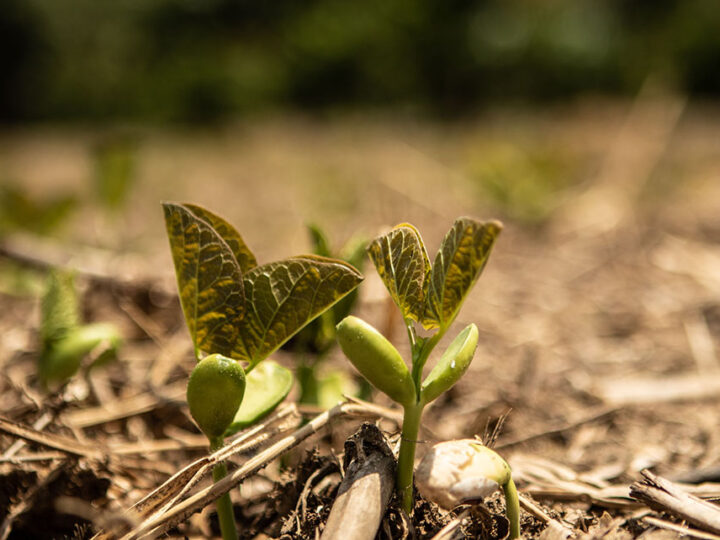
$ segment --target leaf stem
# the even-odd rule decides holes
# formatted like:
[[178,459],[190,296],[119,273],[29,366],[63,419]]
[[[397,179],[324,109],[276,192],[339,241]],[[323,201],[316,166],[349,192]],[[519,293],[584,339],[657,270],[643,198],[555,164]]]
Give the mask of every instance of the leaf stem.
[[[232,504],[229,493],[225,493],[216,501],[216,505],[222,538],[224,540],[238,540],[238,535],[234,517],[234,513]],[[213,481],[217,483],[227,475],[227,469],[225,463],[223,462],[216,465],[213,469]],[[210,448],[211,452],[215,452],[224,446],[223,437],[210,440]]]
[[506,514],[510,527],[510,539],[520,538],[520,528],[519,524],[520,512],[519,497],[513,481],[511,477],[502,487],[504,492],[506,505]]
[[414,328],[408,327],[408,332],[411,337],[412,353],[412,376],[415,387],[416,400],[414,404],[404,406],[403,423],[398,461],[397,482],[397,490],[401,497],[403,507],[408,514],[412,513],[414,500],[413,492],[414,459],[419,433],[419,428],[425,403],[422,398],[421,391],[423,368],[430,354],[441,338],[444,332],[440,331],[428,338],[421,338],[414,340],[415,336]]
[[402,431],[398,462],[397,479],[396,487],[402,502],[402,506],[409,515],[412,511],[414,502],[413,491],[414,458],[422,413],[424,407],[422,403],[417,403],[404,408],[403,426]]

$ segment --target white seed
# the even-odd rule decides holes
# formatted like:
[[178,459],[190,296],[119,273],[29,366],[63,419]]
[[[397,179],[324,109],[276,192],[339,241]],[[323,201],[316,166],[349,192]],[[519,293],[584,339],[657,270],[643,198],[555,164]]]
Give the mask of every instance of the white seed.
[[446,509],[450,509],[466,501],[479,500],[493,493],[510,478],[510,468],[498,454],[484,446],[479,441],[472,439],[465,439],[438,443],[426,454],[416,471],[416,484],[422,496]]

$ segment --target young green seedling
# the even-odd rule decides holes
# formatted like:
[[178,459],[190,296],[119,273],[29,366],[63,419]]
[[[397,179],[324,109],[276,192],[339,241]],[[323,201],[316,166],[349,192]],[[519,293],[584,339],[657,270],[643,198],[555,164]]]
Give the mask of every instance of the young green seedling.
[[[471,323],[454,339],[429,375],[423,380],[423,369],[430,354],[453,322],[466,296],[487,263],[492,247],[503,226],[497,221],[480,222],[469,218],[459,218],[445,237],[431,267],[420,233],[410,224],[402,224],[374,240],[368,247],[368,253],[391,296],[402,313],[411,347],[411,372],[393,345],[369,324],[355,317],[347,317],[337,327],[337,337],[344,353],[365,378],[405,408],[397,470],[397,488],[407,513],[411,512],[413,500],[413,470],[415,450],[422,413],[425,406],[455,384],[467,369],[473,357],[478,341],[478,329]],[[418,334],[417,323],[430,332],[425,338]]]
[[420,493],[427,499],[448,510],[462,503],[478,501],[502,488],[505,496],[506,504],[506,513],[510,527],[510,538],[520,538],[519,518],[520,514],[518,496],[509,465],[494,451],[473,439],[445,441],[434,445],[424,457],[418,467],[416,480]]
[[[309,322],[356,288],[363,278],[352,266],[341,261],[310,255],[294,257],[259,266],[255,257],[236,230],[222,218],[201,207],[189,204],[163,203],[164,213],[182,306],[198,362],[189,379],[187,397],[191,415],[208,438],[212,452],[222,447],[225,437],[257,421],[276,407],[287,395],[292,385],[292,375],[287,369],[268,361],[255,368]],[[230,499],[227,493],[216,502],[222,535],[225,540],[238,538]],[[227,474],[223,462],[214,469],[213,478],[217,482]]]
[[118,329],[110,323],[96,323],[84,325],[80,322],[78,299],[74,283],[74,276],[72,272],[57,269],[50,272],[41,307],[42,317],[40,332],[40,353],[38,361],[38,371],[40,380],[45,388],[51,389],[59,386],[72,377],[80,368],[84,359],[92,356],[92,362],[88,367],[99,365],[115,356],[122,340]]
[[[335,326],[352,311],[358,299],[358,291],[356,288],[332,307],[313,320],[282,347],[299,356],[296,374],[300,387],[299,402],[319,406],[325,409],[332,407],[346,394],[357,393],[356,384],[345,371],[334,370],[321,377],[318,372],[322,361],[336,343]],[[329,241],[323,230],[314,223],[307,226],[315,255],[337,258],[346,262],[362,272],[364,263],[367,238],[359,236],[352,237],[336,254],[331,250]]]

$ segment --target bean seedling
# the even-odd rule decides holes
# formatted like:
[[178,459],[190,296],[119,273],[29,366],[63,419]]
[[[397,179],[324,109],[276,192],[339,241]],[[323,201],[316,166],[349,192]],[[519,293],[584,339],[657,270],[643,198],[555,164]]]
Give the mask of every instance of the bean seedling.
[[[427,377],[423,380],[423,369],[430,354],[455,319],[467,295],[485,266],[494,243],[502,228],[498,221],[481,222],[470,218],[459,218],[445,236],[432,266],[419,233],[412,225],[402,223],[370,243],[368,253],[392,298],[402,313],[411,347],[411,372],[396,348],[376,329],[358,317],[348,316],[337,327],[337,338],[345,355],[368,381],[403,407],[404,413],[397,472],[396,486],[405,510],[410,514],[413,503],[413,469],[415,452],[421,418],[425,406],[453,386],[470,366],[478,341],[478,328],[471,323],[455,337]],[[421,336],[417,324],[426,330],[426,336]]]
[[[295,353],[299,358],[296,373],[300,388],[299,402],[307,404],[317,405],[324,409],[334,406],[344,395],[357,393],[357,388],[353,381],[345,371],[335,370],[320,375],[321,364],[336,343],[335,328],[340,321],[351,313],[358,300],[358,289],[355,289],[332,307],[324,312],[308,324],[282,347]],[[366,238],[362,236],[353,236],[336,253],[331,249],[329,241],[324,231],[315,223],[307,226],[313,248],[313,253],[320,256],[337,258],[362,271],[365,255]],[[367,383],[363,386],[369,390]]]
[[71,271],[55,269],[50,272],[41,305],[40,352],[38,360],[38,372],[41,383],[48,389],[53,389],[71,378],[81,367],[84,359],[91,358],[88,367],[99,365],[115,357],[121,342],[120,332],[113,324],[105,323],[81,324],[77,294],[74,281],[74,275]]
[[[164,203],[163,207],[181,303],[198,362],[189,379],[187,397],[191,415],[208,438],[211,450],[216,451],[224,445],[224,438],[253,423],[272,410],[285,398],[292,384],[292,373],[278,364],[266,362],[256,370],[257,366],[309,322],[356,288],[363,278],[352,266],[342,261],[311,255],[298,256],[267,264],[260,265],[237,231],[224,219],[201,207],[189,204]],[[237,535],[230,498],[226,493],[216,502],[223,540],[236,539]],[[228,473],[222,462],[212,472],[216,483]]]

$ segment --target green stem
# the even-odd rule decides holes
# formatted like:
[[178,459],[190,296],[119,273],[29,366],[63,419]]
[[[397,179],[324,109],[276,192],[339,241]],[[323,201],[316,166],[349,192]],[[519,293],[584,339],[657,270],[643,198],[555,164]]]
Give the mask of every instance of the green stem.
[[412,512],[414,500],[413,495],[413,485],[414,463],[415,453],[423,407],[422,402],[404,407],[404,411],[403,424],[398,462],[397,479],[396,489],[401,497],[403,507],[408,514]]
[[503,489],[505,497],[507,518],[510,526],[510,539],[520,538],[520,525],[519,527],[520,512],[519,497],[513,480],[510,478],[507,483],[503,485]]
[[[233,508],[229,493],[225,493],[216,501],[216,505],[222,538],[224,540],[237,540],[238,536],[234,516]],[[226,477],[227,473],[226,464],[223,462],[216,465],[213,469],[213,481],[217,482]],[[218,438],[210,441],[210,448],[211,452],[215,452],[224,446],[223,437]]]

